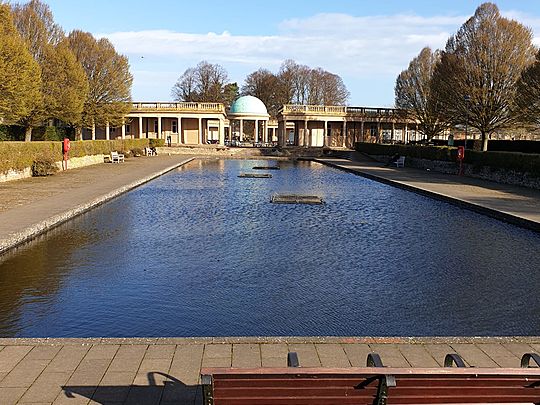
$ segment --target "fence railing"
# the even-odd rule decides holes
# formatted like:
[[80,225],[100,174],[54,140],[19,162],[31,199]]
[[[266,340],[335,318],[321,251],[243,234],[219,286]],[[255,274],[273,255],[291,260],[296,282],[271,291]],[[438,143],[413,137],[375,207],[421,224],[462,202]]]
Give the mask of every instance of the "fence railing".
[[225,112],[225,108],[223,104],[219,103],[193,102],[134,102],[132,105],[132,110],[137,111],[190,111],[218,112],[223,113]]
[[376,116],[383,117],[396,116],[403,117],[406,115],[404,110],[399,109],[387,108],[356,107],[342,106],[330,106],[308,105],[285,105],[279,110],[283,114],[292,113],[315,114],[338,115],[347,115]]

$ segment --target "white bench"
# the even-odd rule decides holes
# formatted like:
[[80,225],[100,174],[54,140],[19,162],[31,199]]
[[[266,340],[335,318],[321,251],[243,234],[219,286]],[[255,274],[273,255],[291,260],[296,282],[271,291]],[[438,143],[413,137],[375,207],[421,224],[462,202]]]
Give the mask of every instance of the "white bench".
[[112,151],[111,154],[111,162],[113,163],[117,163],[124,162],[124,155],[117,152],[116,151]]
[[397,161],[394,162],[394,163],[398,168],[400,167],[404,167],[405,157],[406,156],[400,156]]

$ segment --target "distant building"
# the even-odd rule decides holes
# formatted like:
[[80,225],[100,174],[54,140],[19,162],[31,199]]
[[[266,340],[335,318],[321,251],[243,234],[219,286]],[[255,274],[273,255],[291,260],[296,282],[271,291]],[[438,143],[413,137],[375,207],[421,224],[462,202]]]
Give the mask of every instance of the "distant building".
[[[131,111],[126,117],[125,124],[119,128],[106,127],[96,129],[95,139],[130,139],[147,138],[170,139],[174,145],[201,145],[205,144],[232,145],[249,143],[258,146],[277,145],[281,146],[332,147],[353,147],[355,142],[394,142],[405,143],[421,140],[417,124],[406,117],[398,109],[337,106],[285,105],[281,108],[276,119],[271,119],[263,102],[258,98],[251,96],[241,96],[233,103],[227,112],[222,103],[174,102],[134,102]],[[91,134],[85,130],[84,139],[91,139]]]

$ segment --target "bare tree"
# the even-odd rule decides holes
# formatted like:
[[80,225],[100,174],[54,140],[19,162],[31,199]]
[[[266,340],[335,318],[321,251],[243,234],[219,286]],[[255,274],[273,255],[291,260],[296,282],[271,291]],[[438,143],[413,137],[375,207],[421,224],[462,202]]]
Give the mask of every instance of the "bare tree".
[[193,102],[198,100],[196,78],[195,68],[188,68],[178,80],[173,87],[172,94],[175,100],[180,101]]
[[29,50],[35,60],[39,62],[45,53],[44,49],[45,45],[57,45],[65,36],[61,27],[55,23],[53,15],[48,5],[38,0],[32,0],[23,5],[17,4],[13,6],[14,19],[16,27],[26,41]]
[[536,55],[536,59],[533,65],[532,65],[523,72],[518,84],[516,99],[516,115],[518,116],[521,123],[537,126],[540,126],[540,50]]
[[266,106],[270,115],[274,118],[276,115],[280,106],[277,100],[277,91],[279,87],[278,78],[275,74],[266,69],[261,68],[247,76],[242,87],[242,95],[250,95],[259,98]]
[[434,98],[431,90],[433,73],[437,64],[440,60],[440,51],[433,52],[429,47],[425,47],[410,63],[408,69],[401,72],[396,81],[395,92],[395,104],[397,108],[405,110],[411,118],[418,122],[420,131],[425,134],[428,140],[441,133],[451,125],[444,117],[442,113],[442,105],[435,96]]
[[532,34],[530,29],[515,21],[501,17],[497,6],[491,3],[485,3],[478,7],[474,15],[464,23],[455,35],[450,38],[433,75],[433,90],[438,98],[444,105],[444,110],[448,120],[456,124],[467,125],[476,129],[482,134],[483,150],[487,150],[488,139],[492,132],[510,126],[517,120],[513,113],[517,84],[523,70],[529,66],[534,60],[535,49],[532,43]]
[[225,86],[228,80],[228,75],[225,69],[218,64],[211,64],[206,61],[202,61],[194,68],[188,68],[179,78],[172,89],[172,94],[175,100],[180,101],[213,102],[225,102]]
[[[331,73],[323,70],[323,82],[322,96],[323,94],[322,102],[316,104],[329,105],[346,105],[350,94],[342,80],[340,76]],[[310,89],[310,94],[315,90],[312,86]],[[313,75],[313,70],[311,74]]]

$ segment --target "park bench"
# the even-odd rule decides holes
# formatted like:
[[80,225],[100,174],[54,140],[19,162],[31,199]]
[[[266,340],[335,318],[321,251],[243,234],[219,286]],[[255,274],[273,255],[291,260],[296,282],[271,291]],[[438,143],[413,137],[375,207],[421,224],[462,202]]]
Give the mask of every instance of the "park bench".
[[402,368],[384,367],[378,355],[374,353],[368,355],[366,368],[301,368],[295,353],[289,353],[288,368],[256,368],[252,369],[230,368],[202,368],[201,374],[204,396],[204,405],[245,405],[249,404],[268,405],[331,405],[352,404],[359,405],[422,404],[540,404],[540,368],[530,366],[531,361],[540,367],[540,357],[535,354],[524,354],[520,368],[482,368],[466,367],[462,359],[456,354],[447,355],[444,362],[445,367],[435,368]]
[[117,152],[116,151],[112,151],[111,154],[111,162],[113,163],[117,163],[124,162],[124,155]]
[[393,163],[395,164],[397,168],[402,167],[404,167],[405,157],[406,156],[401,156]]

